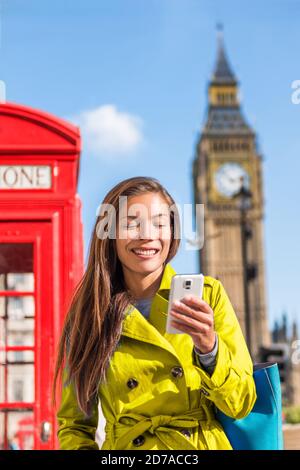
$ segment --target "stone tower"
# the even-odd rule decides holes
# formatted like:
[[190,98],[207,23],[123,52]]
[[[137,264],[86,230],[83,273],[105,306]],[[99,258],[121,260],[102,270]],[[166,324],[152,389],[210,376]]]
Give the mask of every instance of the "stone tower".
[[[264,241],[263,228],[264,206],[262,172],[262,158],[258,150],[255,133],[244,118],[238,95],[238,82],[229,63],[225,50],[222,32],[219,32],[217,58],[216,64],[208,86],[208,108],[206,118],[196,148],[196,153],[193,163],[194,204],[204,204],[205,223],[204,228],[204,246],[199,251],[200,270],[205,274],[218,278],[223,284],[228,293],[248,343],[253,359],[258,359],[259,346],[270,344],[270,335],[267,318],[265,282]],[[239,192],[242,186],[251,194],[251,203],[246,212],[242,212],[235,195]]]

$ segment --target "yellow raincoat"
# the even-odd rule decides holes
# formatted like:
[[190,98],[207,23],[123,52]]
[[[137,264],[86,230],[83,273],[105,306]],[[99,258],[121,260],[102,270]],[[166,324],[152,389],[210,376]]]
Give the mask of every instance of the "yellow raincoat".
[[122,334],[109,366],[107,384],[99,386],[98,400],[95,404],[91,417],[86,420],[78,407],[72,383],[63,387],[61,403],[57,413],[59,445],[61,449],[100,449],[95,440],[95,433],[98,423],[98,404],[100,403],[106,422],[105,430],[106,436],[100,450],[179,450],[232,449],[220,423],[215,419],[214,408],[217,407],[229,416],[239,419],[249,414],[256,400],[256,393],[252,362],[240,327],[233,308],[221,282],[209,276],[205,276],[203,299],[210,305],[214,312],[215,331],[218,335],[219,343],[215,369],[211,376],[202,368],[193,350],[194,342],[189,334],[169,334],[165,332],[169,292],[172,276],[177,273],[168,262],[165,267],[159,289],[155,295],[151,307],[149,321],[133,305],[129,305],[124,315]]

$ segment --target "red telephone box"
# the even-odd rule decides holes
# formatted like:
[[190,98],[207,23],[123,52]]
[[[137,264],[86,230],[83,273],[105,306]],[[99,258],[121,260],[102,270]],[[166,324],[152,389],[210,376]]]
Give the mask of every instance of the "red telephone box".
[[1,103],[0,108],[0,449],[57,449],[55,409],[51,405],[51,388],[53,380],[55,346],[58,341],[66,308],[76,285],[83,273],[83,241],[81,215],[81,202],[77,193],[81,141],[78,128],[46,113],[11,103]]

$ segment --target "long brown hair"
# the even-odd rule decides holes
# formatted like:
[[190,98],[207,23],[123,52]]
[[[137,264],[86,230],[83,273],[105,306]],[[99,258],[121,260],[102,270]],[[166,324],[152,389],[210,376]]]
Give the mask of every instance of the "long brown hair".
[[[52,396],[54,406],[58,377],[61,383],[64,367],[67,373],[67,382],[73,381],[79,408],[88,416],[91,411],[91,406],[97,395],[99,383],[106,380],[106,372],[111,357],[120,338],[122,327],[123,312],[134,299],[126,289],[124,281],[122,267],[117,255],[114,238],[97,237],[97,227],[101,219],[101,214],[96,220],[90,243],[87,267],[83,276],[75,290],[64,323],[58,347],[54,376]],[[177,252],[180,242],[179,218],[175,202],[168,192],[156,178],[138,176],[130,178],[122,181],[110,190],[105,197],[102,204],[110,204],[115,208],[116,217],[119,212],[119,197],[136,195],[149,192],[160,193],[172,209],[170,213],[171,235],[170,248],[165,264],[171,260]]]

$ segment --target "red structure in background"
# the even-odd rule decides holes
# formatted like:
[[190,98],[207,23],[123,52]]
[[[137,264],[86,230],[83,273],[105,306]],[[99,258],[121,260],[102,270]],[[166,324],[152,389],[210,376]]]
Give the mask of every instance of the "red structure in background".
[[66,308],[76,285],[83,273],[83,234],[81,218],[81,202],[77,193],[81,139],[78,128],[62,120],[41,111],[10,103],[0,103],[0,110],[0,406],[0,449],[16,448],[51,449],[57,448],[55,411],[51,403],[51,389],[53,380],[55,348],[58,341]]

